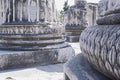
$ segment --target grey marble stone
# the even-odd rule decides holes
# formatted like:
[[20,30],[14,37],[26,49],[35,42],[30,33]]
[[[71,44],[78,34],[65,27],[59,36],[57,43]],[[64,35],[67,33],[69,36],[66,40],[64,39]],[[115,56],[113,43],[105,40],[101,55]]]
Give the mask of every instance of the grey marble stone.
[[[0,14],[4,14],[1,16],[3,20],[3,24],[0,27],[0,45],[1,49],[7,49],[7,47],[10,51],[10,48],[15,50],[16,48],[25,50],[28,48],[28,50],[31,49],[36,49],[40,47],[44,47],[56,44],[64,43],[62,27],[59,26],[59,24],[57,24],[55,17],[57,17],[55,10],[55,1],[53,0],[4,0],[0,0],[0,7],[1,9]],[[59,36],[56,36],[57,35]]]
[[120,11],[120,7],[119,0],[101,0],[98,5],[98,9],[99,17],[97,21],[98,24],[100,25],[109,24],[107,25],[114,24],[119,24],[120,23],[119,20],[120,13],[119,15]]
[[99,5],[98,3],[99,15],[102,16],[107,15],[107,14],[119,12],[120,11],[116,11],[120,9],[119,5],[120,7],[119,0],[100,0]]
[[71,43],[74,42],[78,42],[79,40],[79,34],[78,36],[76,35],[74,36],[66,36],[66,41],[71,42]]
[[[75,5],[70,7],[65,13],[64,16],[64,26],[65,26],[67,39],[65,39],[69,42],[79,42],[79,35],[81,34],[77,34],[75,35],[76,32],[82,32],[80,31],[84,29],[87,27],[87,23],[86,14],[87,14],[86,10],[87,12],[86,8],[87,2],[84,0],[76,0],[75,3]],[[67,34],[71,32],[75,34],[73,35],[67,35]],[[72,36],[75,36],[77,38],[72,38]]]
[[120,70],[119,66],[120,64],[120,59],[119,61],[120,55],[119,57],[120,53],[119,50],[120,44],[119,46],[120,42],[120,35],[119,37],[120,33],[120,25],[98,25],[94,26],[90,28],[85,29],[82,33],[80,39],[80,44],[81,50],[86,59],[99,71],[104,74],[115,80],[119,80],[120,78],[120,74],[119,70]]
[[99,17],[97,21],[98,25],[94,26],[93,26],[90,28],[85,29],[82,33],[80,37],[80,44],[81,50],[86,59],[89,61],[91,65],[99,71],[110,78],[114,80],[119,80],[120,78],[120,74],[119,69],[120,71],[119,62],[120,54],[119,49],[120,43],[119,39],[120,31],[120,23],[119,18],[120,14],[119,9],[120,11],[119,4],[119,0],[101,0],[98,5],[99,11]]
[[28,50],[26,49],[31,50],[37,50],[41,47],[51,46],[57,44],[63,44],[65,40],[62,36],[62,32],[61,32],[60,28],[56,28],[56,27],[51,28],[50,26],[43,24],[39,25],[4,25],[0,26],[0,48],[3,49],[12,50],[10,49],[15,50],[15,49],[18,50]]
[[64,66],[65,80],[111,80],[96,70],[92,68],[92,67],[84,57],[82,54],[78,54],[78,55],[66,63]]
[[[65,40],[63,36],[63,29],[59,24],[57,18],[59,17],[56,12],[55,7],[55,0],[0,0],[0,18],[2,21],[2,22],[0,26],[0,51],[2,51],[2,53],[0,53],[0,69],[4,69],[14,67],[18,67],[22,66],[24,67],[27,65],[35,65],[33,64],[46,65],[52,63],[54,64],[55,63],[65,62],[74,55],[74,51],[66,42],[65,44]],[[8,52],[7,54],[5,53]]]
[[[87,20],[86,20],[86,14],[87,12],[86,12],[86,6],[87,4],[86,1],[83,0],[82,2],[80,2],[81,0],[76,4],[75,5],[70,7],[70,9],[69,9],[65,12],[65,15],[64,15],[65,18],[64,21],[65,21],[64,23],[66,23],[65,25],[67,25],[66,27],[69,26],[73,25],[72,27],[74,27],[74,24],[76,27],[80,27],[83,26],[83,27],[87,27]],[[78,3],[80,4],[78,5]],[[79,5],[81,5],[80,7]],[[81,25],[79,26],[79,25]],[[84,5],[84,6],[83,6]],[[77,26],[78,25],[78,26]]]
[[96,21],[98,17],[98,4],[96,3],[87,3],[87,19],[88,27],[92,26],[97,24]]
[[23,24],[27,23],[25,24],[31,23],[29,24],[33,23],[37,23],[46,22],[48,23],[57,21],[56,20],[57,15],[56,17],[55,1],[53,0],[3,0],[5,1],[1,0],[0,1],[0,18],[2,21],[1,23],[5,24],[10,23],[22,24],[25,23]]
[[109,25],[120,24],[120,13],[115,13],[117,14],[110,14],[103,17],[99,17],[98,21],[97,19],[97,24],[99,25],[103,25],[108,24]]
[[47,65],[52,64],[61,63],[65,62],[74,56],[74,49],[73,51],[72,47],[68,46],[59,47],[59,46],[55,48],[49,48],[33,51],[4,51],[0,50],[0,70],[13,68],[26,67],[37,65]]

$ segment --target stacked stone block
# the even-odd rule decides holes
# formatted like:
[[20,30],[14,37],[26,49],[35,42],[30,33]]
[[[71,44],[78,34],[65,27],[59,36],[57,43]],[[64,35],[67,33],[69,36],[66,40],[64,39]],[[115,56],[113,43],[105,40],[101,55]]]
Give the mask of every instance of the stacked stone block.
[[80,39],[80,46],[82,53],[83,54],[79,54],[74,58],[66,63],[64,67],[65,79],[68,80],[120,80],[120,48],[119,50],[120,44],[120,24],[119,11],[120,9],[119,0],[101,0],[98,5],[98,9],[99,15],[97,22],[98,25],[93,26],[85,29],[81,34]]
[[86,8],[87,2],[84,0],[76,0],[75,5],[70,7],[71,8],[66,11],[64,16],[65,16],[64,20],[66,32],[66,40],[69,42],[79,42],[79,37],[81,33],[87,26],[86,13],[87,15]]

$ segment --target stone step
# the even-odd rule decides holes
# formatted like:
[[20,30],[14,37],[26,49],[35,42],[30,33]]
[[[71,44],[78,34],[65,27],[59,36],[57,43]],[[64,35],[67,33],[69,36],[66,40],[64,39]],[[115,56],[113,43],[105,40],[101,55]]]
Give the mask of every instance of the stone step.
[[66,32],[81,32],[85,29],[78,28],[66,28]]
[[62,35],[56,35],[58,34],[54,35],[50,34],[52,35],[0,35],[0,39],[9,40],[48,40],[55,39],[59,39],[63,37]]
[[66,32],[66,36],[71,36],[71,35],[75,36],[76,35],[80,35],[82,31],[78,31],[80,32]]
[[69,42],[79,42],[79,39],[80,35],[75,35],[77,36],[66,36],[66,41]]
[[0,45],[0,49],[3,50],[16,51],[32,51],[41,50],[52,49],[63,48],[69,46],[67,43],[55,43],[57,44],[53,44],[41,45],[43,46],[40,45],[36,46],[38,45],[32,46],[24,46],[26,45],[20,46],[16,46],[14,45],[15,46],[11,45],[13,46],[9,45]]
[[60,43],[64,42],[66,40],[60,39],[54,39],[50,40],[44,40],[34,41],[30,41],[16,40],[0,40],[0,44],[5,45],[3,44],[8,45],[6,44],[11,45],[42,45],[47,44]]

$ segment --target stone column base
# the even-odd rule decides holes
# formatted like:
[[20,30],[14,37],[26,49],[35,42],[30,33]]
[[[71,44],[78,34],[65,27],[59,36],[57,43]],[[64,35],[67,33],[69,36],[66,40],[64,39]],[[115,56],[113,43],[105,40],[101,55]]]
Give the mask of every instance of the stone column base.
[[32,65],[30,66],[37,65],[45,65],[59,63],[63,63],[65,62],[74,56],[74,52],[75,53],[72,47],[68,45],[67,46],[55,48],[46,48],[34,51],[0,51],[0,69],[6,69],[20,67],[26,67]]
[[112,80],[108,78],[107,77],[100,73],[96,70],[91,67],[91,66],[87,61],[82,55],[83,54],[80,54],[78,55],[66,63],[64,66],[65,80]]

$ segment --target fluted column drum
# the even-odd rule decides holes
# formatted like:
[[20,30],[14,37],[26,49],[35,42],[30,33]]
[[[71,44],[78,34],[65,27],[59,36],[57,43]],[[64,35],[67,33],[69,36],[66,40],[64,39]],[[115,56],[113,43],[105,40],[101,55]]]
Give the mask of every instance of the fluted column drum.
[[54,13],[55,8],[55,4],[54,0],[48,0],[50,1],[44,0],[0,0],[1,6],[1,12],[0,14],[4,14],[1,17],[2,20],[3,18],[3,22],[1,26],[0,27],[0,49],[5,50],[35,50],[42,49],[47,46],[52,46],[54,49],[54,45],[60,45],[64,43],[64,40],[62,35],[62,31],[61,27],[57,25],[54,19],[55,15],[54,16],[55,11]]
[[14,67],[25,67],[25,66],[37,64],[42,65],[46,65],[56,63],[61,63],[65,62],[69,59],[74,56],[74,51],[71,46],[66,43],[63,34],[63,29],[58,23],[56,18],[58,18],[58,16],[56,16],[55,7],[55,0],[0,0],[0,19],[4,22],[1,22],[0,29],[0,69],[2,69]]

